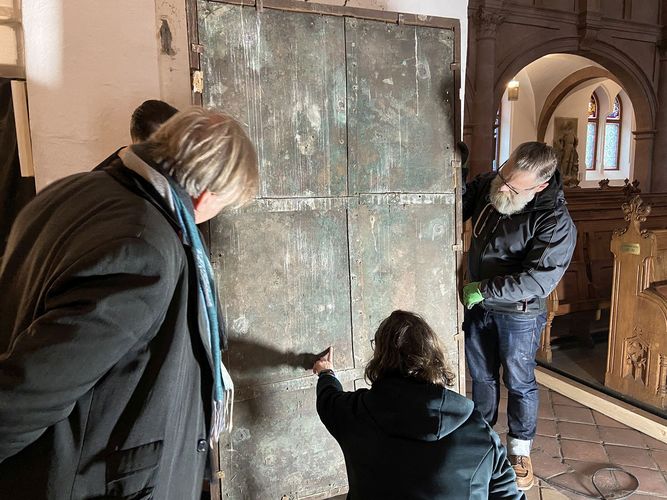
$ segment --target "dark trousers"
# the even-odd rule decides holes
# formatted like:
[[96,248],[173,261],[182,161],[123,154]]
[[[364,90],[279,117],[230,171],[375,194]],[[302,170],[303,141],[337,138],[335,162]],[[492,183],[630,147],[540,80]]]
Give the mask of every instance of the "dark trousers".
[[531,440],[535,437],[539,400],[539,394],[534,373],[536,353],[546,318],[546,314],[530,317],[515,313],[503,313],[488,311],[479,305],[465,312],[463,328],[465,333],[466,358],[472,381],[472,396],[476,407],[491,426],[497,422],[500,393],[499,378],[500,366],[503,366],[503,380],[508,392],[508,406],[507,410],[509,431],[509,436],[522,440]]

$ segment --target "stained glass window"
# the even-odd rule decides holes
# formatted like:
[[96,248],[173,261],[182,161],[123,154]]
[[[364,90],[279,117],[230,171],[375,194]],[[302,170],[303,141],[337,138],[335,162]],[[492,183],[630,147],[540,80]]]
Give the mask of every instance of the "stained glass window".
[[596,94],[592,93],[588,106],[588,122],[587,127],[586,150],[585,165],[587,170],[595,170],[596,166],[597,152],[598,122],[598,100]]
[[618,95],[614,101],[614,104],[612,112],[608,115],[607,120],[620,120],[621,111],[621,107],[619,97]]
[[588,118],[591,119],[596,119],[597,117],[597,98],[595,94],[596,93],[593,93],[589,102],[588,109]]
[[605,121],[604,156],[604,170],[619,170],[619,165],[621,128],[622,108],[620,96],[616,95],[612,111],[607,117]]
[[595,168],[594,160],[595,160],[596,141],[597,131],[597,123],[589,121],[587,125],[586,155],[585,162],[587,170],[594,170]]

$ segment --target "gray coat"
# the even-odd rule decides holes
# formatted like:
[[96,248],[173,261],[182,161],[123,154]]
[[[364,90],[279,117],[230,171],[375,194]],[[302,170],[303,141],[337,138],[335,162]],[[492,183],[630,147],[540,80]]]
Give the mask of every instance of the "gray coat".
[[207,425],[211,396],[211,375],[206,352],[197,327],[196,283],[190,255],[179,239],[175,223],[150,185],[115,160],[108,170],[70,176],[43,191],[20,214],[11,233],[0,276],[0,499],[161,499],[186,500],[199,498],[207,455]]

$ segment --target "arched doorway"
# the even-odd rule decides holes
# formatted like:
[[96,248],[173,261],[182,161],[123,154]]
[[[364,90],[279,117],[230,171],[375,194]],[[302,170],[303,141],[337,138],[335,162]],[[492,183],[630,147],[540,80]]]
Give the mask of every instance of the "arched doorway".
[[[540,61],[548,63],[550,58],[572,56],[589,61],[588,65],[562,75],[554,74],[560,80],[551,90],[557,90],[558,94],[550,97],[550,101],[541,103],[541,108],[548,116],[550,107],[559,102],[579,85],[595,78],[605,78],[618,84],[624,91],[634,112],[635,120],[633,124],[631,145],[627,146],[632,150],[633,178],[639,180],[641,186],[650,187],[657,104],[657,99],[651,83],[639,66],[624,53],[610,45],[597,40],[582,50],[579,38],[564,38],[550,41],[522,51],[498,63],[498,76],[494,83],[494,97],[495,109],[499,107],[508,83],[525,68]],[[536,133],[543,124],[538,116],[536,126]],[[540,140],[539,134],[535,133],[535,139]],[[586,70],[576,75],[574,71]]]
[[549,54],[529,64],[514,75],[500,98],[494,136],[495,164],[500,164],[508,158],[511,151],[522,142],[536,140],[552,145],[558,150],[573,149],[574,153],[568,155],[568,164],[563,166],[562,171],[568,177],[565,185],[596,188],[601,180],[609,180],[611,186],[623,184],[625,178],[635,178],[635,142],[633,133],[637,128],[637,120],[632,101],[616,76],[590,59],[569,54]]

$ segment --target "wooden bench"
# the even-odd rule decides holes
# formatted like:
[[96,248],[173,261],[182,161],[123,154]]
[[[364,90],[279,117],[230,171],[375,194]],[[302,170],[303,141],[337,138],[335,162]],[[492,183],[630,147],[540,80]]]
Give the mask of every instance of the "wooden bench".
[[[552,324],[555,317],[576,313],[590,312],[590,316],[578,314],[575,323],[578,327],[574,332],[590,342],[589,330],[590,322],[601,317],[602,311],[610,308],[611,304],[614,259],[610,249],[613,231],[626,226],[625,215],[620,207],[627,201],[628,190],[609,188],[592,190],[586,189],[576,189],[566,190],[566,197],[570,213],[578,231],[577,242],[571,263],[558,286],[548,298],[548,316],[538,352],[538,359],[551,363]],[[644,199],[653,206],[653,216],[646,227],[650,229],[660,229],[667,228],[667,193],[645,194]]]
[[[654,215],[652,208],[644,205],[642,199],[650,196],[635,197],[623,207],[628,226],[612,235],[611,250],[615,258],[613,269],[614,282],[611,301],[610,336],[605,384],[611,389],[663,410],[667,409],[667,230],[648,230]],[[648,216],[649,224],[645,223]]]

